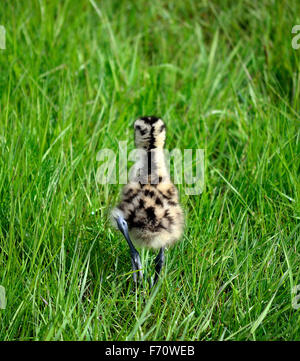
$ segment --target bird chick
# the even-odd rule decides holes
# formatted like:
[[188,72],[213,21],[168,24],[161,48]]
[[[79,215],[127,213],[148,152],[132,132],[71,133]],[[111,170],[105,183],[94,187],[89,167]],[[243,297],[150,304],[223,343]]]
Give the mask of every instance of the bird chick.
[[142,279],[141,263],[139,254],[134,245],[148,248],[159,249],[159,253],[155,260],[155,275],[154,284],[156,283],[164,263],[164,253],[165,247],[169,247],[179,240],[183,231],[184,219],[183,212],[179,202],[177,190],[171,181],[165,160],[164,151],[164,147],[166,135],[166,128],[164,123],[161,119],[154,116],[148,116],[137,119],[134,124],[135,134],[135,144],[139,155],[139,159],[136,163],[129,182],[123,189],[120,203],[112,212],[112,222],[121,231],[128,243],[130,250],[134,281],[137,282],[137,272]]

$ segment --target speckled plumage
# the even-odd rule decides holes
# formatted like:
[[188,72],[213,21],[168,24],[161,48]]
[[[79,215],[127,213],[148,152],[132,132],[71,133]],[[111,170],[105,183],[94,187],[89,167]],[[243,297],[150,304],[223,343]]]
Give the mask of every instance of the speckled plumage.
[[130,181],[123,189],[120,203],[112,212],[112,222],[116,217],[121,216],[127,221],[130,236],[135,244],[142,247],[155,248],[167,247],[179,240],[183,230],[184,220],[183,212],[179,202],[177,190],[171,181],[165,162],[163,147],[165,142],[166,132],[165,126],[162,120],[156,117],[144,117],[135,121],[134,125],[135,131],[135,143],[137,148],[141,150],[141,159],[137,169],[139,169]]

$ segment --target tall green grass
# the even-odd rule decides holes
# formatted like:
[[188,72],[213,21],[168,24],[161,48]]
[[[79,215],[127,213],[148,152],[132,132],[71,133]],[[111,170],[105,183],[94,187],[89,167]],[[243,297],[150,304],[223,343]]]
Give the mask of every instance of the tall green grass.
[[[296,1],[148,1],[86,1],[0,1],[0,23],[6,27],[6,50],[0,50],[0,284],[6,288],[7,308],[0,311],[0,340],[300,340],[300,312],[292,307],[293,287],[300,283],[299,254],[299,100],[300,84],[299,51],[291,47],[293,25],[300,24],[300,4]],[[96,182],[97,152],[105,147],[118,151],[118,140],[128,140],[128,151],[134,148],[132,123],[139,115],[158,114],[165,120],[168,130],[167,149],[203,148],[205,152],[205,191],[199,196],[186,196],[184,183],[179,188],[186,215],[186,226],[183,240],[167,252],[167,261],[162,280],[151,294],[146,290],[135,290],[132,283],[129,255],[126,243],[110,226],[107,216],[110,207],[117,202],[120,185],[101,185]],[[146,276],[153,272],[153,253],[142,251]]]

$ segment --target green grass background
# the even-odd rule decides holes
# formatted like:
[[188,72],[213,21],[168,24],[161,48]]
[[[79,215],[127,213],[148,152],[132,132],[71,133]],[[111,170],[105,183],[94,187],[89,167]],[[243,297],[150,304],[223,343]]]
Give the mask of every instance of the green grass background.
[[[0,340],[300,340],[300,311],[292,307],[293,287],[300,283],[299,256],[299,171],[300,50],[292,49],[292,27],[300,22],[300,3],[296,1],[205,1],[141,0],[15,1],[0,2],[0,23],[6,27],[6,50],[0,50],[0,284],[6,288],[7,308],[0,311]],[[96,184],[97,152],[103,148],[118,149],[118,140],[128,140],[128,150],[134,149],[132,121],[144,114],[158,114],[165,120],[168,130],[167,149],[205,148],[205,191],[199,196],[185,196],[185,184],[178,186],[187,218],[183,240],[167,252],[167,262],[163,278],[153,292],[133,289],[127,245],[119,233],[112,229],[107,219],[108,209],[116,203],[121,186]],[[153,252],[142,252],[146,277],[153,271]]]

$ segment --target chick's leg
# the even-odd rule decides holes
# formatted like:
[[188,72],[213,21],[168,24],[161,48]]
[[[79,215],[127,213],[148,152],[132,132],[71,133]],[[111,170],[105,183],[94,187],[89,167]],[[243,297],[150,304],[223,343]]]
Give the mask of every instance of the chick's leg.
[[165,247],[162,247],[159,252],[156,258],[155,259],[155,276],[153,286],[157,283],[159,277],[164,264],[165,259],[164,250],[165,252]]
[[142,266],[139,253],[138,252],[134,246],[130,238],[128,230],[128,226],[126,221],[123,217],[119,216],[116,220],[118,225],[119,230],[121,231],[128,244],[130,251],[131,261],[133,272],[133,279],[136,284],[137,280],[137,272],[141,281],[143,279],[143,275],[141,270]]

